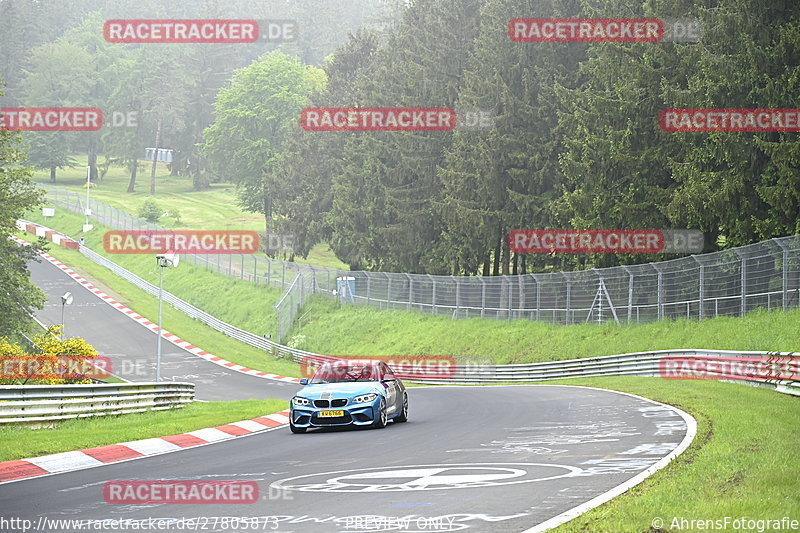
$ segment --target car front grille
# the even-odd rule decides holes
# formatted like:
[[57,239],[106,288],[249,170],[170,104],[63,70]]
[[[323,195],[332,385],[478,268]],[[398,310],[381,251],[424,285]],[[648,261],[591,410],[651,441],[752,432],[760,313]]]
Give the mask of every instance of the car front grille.
[[320,399],[318,400],[314,400],[314,406],[318,408],[338,407],[342,407],[346,405],[348,401],[347,399],[340,399],[326,400]]

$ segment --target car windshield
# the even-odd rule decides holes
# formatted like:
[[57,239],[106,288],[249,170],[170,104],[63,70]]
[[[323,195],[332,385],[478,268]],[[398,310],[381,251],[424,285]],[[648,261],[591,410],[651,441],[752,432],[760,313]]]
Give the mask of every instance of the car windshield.
[[378,366],[370,363],[356,363],[344,361],[338,361],[330,363],[325,363],[317,371],[309,382],[311,384],[337,383],[348,382],[361,382],[380,381],[380,374]]

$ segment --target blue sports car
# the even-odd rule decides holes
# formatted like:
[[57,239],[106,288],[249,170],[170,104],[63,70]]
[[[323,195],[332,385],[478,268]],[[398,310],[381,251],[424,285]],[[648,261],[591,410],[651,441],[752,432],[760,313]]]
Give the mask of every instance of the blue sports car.
[[302,379],[300,384],[307,385],[292,398],[290,408],[290,428],[293,433],[304,433],[308,428],[346,426],[370,426],[374,428],[384,428],[390,419],[396,422],[406,422],[408,415],[408,400],[405,386],[384,362],[368,360],[342,360],[324,362],[310,380]]

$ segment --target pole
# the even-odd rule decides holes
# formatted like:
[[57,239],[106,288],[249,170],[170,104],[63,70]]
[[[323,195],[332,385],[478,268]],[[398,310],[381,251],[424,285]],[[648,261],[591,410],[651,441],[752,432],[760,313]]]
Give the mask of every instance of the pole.
[[91,171],[91,166],[87,166],[87,176],[86,195],[85,218],[85,225],[89,225],[89,213],[90,189],[91,181],[90,183]]
[[163,276],[163,267],[159,265],[159,296],[158,319],[157,352],[156,379],[159,383],[161,380],[161,334],[162,312],[162,298]]
[[64,322],[64,314],[65,302],[62,298],[62,303],[61,322],[62,327],[61,332],[61,338],[63,341],[64,329],[65,329]]

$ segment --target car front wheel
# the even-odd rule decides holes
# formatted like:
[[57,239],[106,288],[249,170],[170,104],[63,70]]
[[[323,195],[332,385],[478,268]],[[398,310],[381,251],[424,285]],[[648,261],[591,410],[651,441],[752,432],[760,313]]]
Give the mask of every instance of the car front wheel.
[[393,420],[400,423],[408,421],[408,399],[407,394],[404,394],[403,399],[403,404],[401,413],[396,417]]
[[291,432],[296,434],[305,433],[307,429],[302,427],[296,427],[290,420],[290,428]]
[[388,419],[386,404],[384,399],[381,399],[379,413],[372,425],[372,427],[378,429],[383,428],[387,425]]

